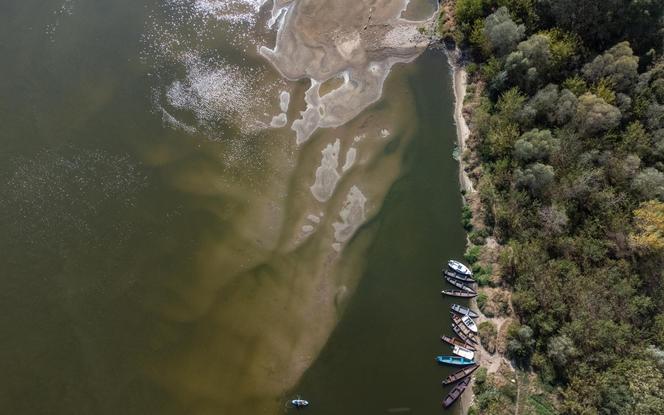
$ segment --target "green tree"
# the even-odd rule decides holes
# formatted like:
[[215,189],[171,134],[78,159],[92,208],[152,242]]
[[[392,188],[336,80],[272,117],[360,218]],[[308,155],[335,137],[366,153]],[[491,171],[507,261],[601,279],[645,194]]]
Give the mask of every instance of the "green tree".
[[589,82],[596,83],[605,78],[616,90],[621,92],[630,91],[636,82],[638,77],[638,66],[639,58],[633,54],[629,42],[621,42],[611,48],[601,55],[597,56],[593,61],[585,65],[582,70],[583,75]]
[[521,137],[515,142],[514,154],[515,158],[523,163],[530,163],[536,161],[544,161],[548,159],[550,155],[558,149],[559,145],[558,140],[554,139],[550,131],[546,130],[533,129],[521,135]]
[[496,52],[498,56],[504,56],[514,50],[519,42],[525,36],[525,29],[524,25],[517,25],[512,19],[506,7],[500,7],[496,12],[486,17],[484,24],[484,33],[492,49]]
[[621,119],[621,114],[619,109],[607,103],[603,99],[592,94],[587,93],[579,97],[576,115],[576,122],[579,133],[584,136],[591,136],[609,130],[618,126]]

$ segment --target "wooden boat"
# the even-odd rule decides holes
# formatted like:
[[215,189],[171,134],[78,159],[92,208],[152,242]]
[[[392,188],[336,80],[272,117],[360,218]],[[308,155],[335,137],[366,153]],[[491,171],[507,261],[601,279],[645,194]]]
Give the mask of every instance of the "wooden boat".
[[452,352],[454,355],[466,358],[470,360],[474,360],[475,354],[475,352],[465,348],[458,346],[453,346],[453,348]]
[[475,348],[470,342],[466,341],[462,341],[456,338],[443,335],[442,337],[441,335],[441,340],[453,346],[459,346],[465,348],[469,350],[473,351],[477,350]]
[[471,379],[467,377],[466,378],[457,383],[446,397],[443,402],[443,407],[447,408],[453,404],[463,393],[469,384]]
[[465,298],[471,298],[477,296],[477,293],[473,291],[471,292],[463,290],[443,290],[442,289],[441,294],[451,296]]
[[453,278],[461,281],[464,282],[470,283],[474,283],[475,281],[473,278],[459,274],[456,273],[450,270],[444,270],[443,274],[447,277]]
[[459,366],[465,366],[475,364],[473,360],[458,356],[448,355],[442,355],[435,358],[436,362],[440,364],[445,364]]
[[458,325],[453,323],[452,328],[455,333],[459,338],[467,343],[473,342],[473,343],[477,344],[477,341],[471,333],[466,334]]
[[472,318],[478,318],[479,316],[478,314],[466,307],[456,304],[452,304],[451,309],[455,312],[461,315],[466,315]]
[[478,369],[479,365],[476,364],[472,366],[466,367],[450,375],[445,379],[442,382],[443,385],[448,385],[452,383],[456,382],[468,376]]
[[461,320],[466,327],[471,331],[474,333],[478,333],[478,328],[476,324],[468,315],[461,317]]
[[471,288],[467,286],[463,283],[452,278],[446,277],[447,282],[453,285],[458,288],[471,293],[475,293],[475,291]]
[[448,260],[448,267],[455,272],[459,274],[468,276],[472,276],[472,272],[468,267],[463,264],[459,262],[454,260],[450,260],[449,262]]
[[470,338],[473,342],[477,343],[474,338],[474,334],[463,322],[461,318],[455,314],[452,314],[451,316],[453,323],[466,337]]

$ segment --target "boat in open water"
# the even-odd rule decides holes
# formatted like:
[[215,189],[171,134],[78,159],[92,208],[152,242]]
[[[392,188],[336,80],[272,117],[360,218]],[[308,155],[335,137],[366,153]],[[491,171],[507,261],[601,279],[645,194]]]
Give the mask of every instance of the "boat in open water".
[[465,348],[469,350],[474,351],[476,350],[474,346],[468,341],[463,341],[456,338],[443,335],[442,337],[441,335],[441,340],[453,346],[459,346]]
[[459,274],[468,276],[472,276],[472,272],[468,267],[461,263],[457,261],[453,260],[449,260],[448,263],[448,267],[455,272]]
[[443,407],[447,408],[453,404],[463,393],[469,384],[471,379],[467,377],[466,378],[457,383],[446,397],[443,402]]
[[437,357],[435,359],[437,363],[442,364],[452,365],[459,366],[465,366],[475,364],[473,360],[458,356],[448,355],[435,356]]
[[451,296],[465,298],[471,298],[477,296],[477,293],[473,291],[471,292],[464,290],[443,290],[442,289],[441,294]]
[[452,278],[446,277],[446,281],[454,286],[463,290],[471,293],[475,293],[475,291],[474,290],[463,283]]
[[474,279],[469,276],[467,276],[460,274],[454,272],[450,270],[444,270],[443,273],[446,277],[448,277],[456,279],[460,281],[470,283],[474,283],[475,281]]
[[453,311],[461,315],[466,315],[472,318],[478,318],[479,316],[478,314],[466,307],[456,304],[452,304],[451,307],[452,311]]
[[464,368],[450,375],[445,379],[442,382],[443,385],[448,385],[458,381],[468,376],[478,369],[479,365],[475,364],[475,365]]
[[467,343],[472,343],[470,342],[477,344],[477,341],[474,336],[470,333],[466,334],[457,324],[452,323],[451,326],[456,335],[462,340]]
[[298,398],[296,399],[291,400],[291,405],[295,408],[303,408],[309,406],[309,402],[308,401],[303,399]]
[[453,351],[452,349],[453,354],[462,357],[466,358],[470,360],[474,360],[475,354],[475,352],[465,348],[458,346],[453,346]]

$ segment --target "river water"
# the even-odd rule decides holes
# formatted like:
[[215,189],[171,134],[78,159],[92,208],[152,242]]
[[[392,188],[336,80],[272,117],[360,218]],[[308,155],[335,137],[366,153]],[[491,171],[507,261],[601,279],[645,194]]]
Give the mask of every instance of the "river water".
[[[287,412],[285,402],[298,393],[312,401],[309,413],[434,413],[444,394],[439,382],[450,371],[435,365],[432,357],[448,350],[437,338],[449,330],[448,301],[440,298],[440,265],[463,252],[464,235],[459,222],[461,204],[454,159],[453,97],[449,67],[443,54],[428,51],[413,62],[394,65],[385,82],[382,97],[341,126],[313,130],[311,137],[298,143],[290,125],[306,107],[309,80],[288,81],[260,54],[259,47],[275,45],[277,22],[269,29],[270,7],[254,0],[6,0],[0,6],[0,241],[1,273],[0,412],[20,414],[268,414]],[[411,4],[405,14],[416,20],[431,14],[433,3],[424,0]],[[355,85],[340,77],[320,86],[320,97],[341,85]]]

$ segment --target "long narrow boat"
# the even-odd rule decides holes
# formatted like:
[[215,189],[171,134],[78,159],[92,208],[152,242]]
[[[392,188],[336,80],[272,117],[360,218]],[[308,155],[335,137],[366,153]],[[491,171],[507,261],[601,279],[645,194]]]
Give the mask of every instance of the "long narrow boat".
[[471,379],[467,377],[456,384],[444,400],[443,405],[446,409],[453,404],[463,393],[469,384]]
[[478,318],[479,316],[478,314],[466,307],[456,304],[452,304],[451,309],[455,312],[461,315],[466,315],[472,318]]
[[456,280],[452,278],[446,277],[446,281],[454,286],[463,290],[471,293],[475,293],[475,291],[461,282]]
[[463,275],[472,276],[472,272],[471,271],[468,267],[461,263],[457,261],[453,260],[449,260],[448,263],[448,267],[455,272]]
[[476,324],[468,315],[461,317],[461,319],[463,323],[471,332],[476,333],[478,332],[478,328]]
[[458,346],[453,346],[453,350],[452,353],[457,356],[463,357],[470,360],[474,360],[475,354],[475,352],[465,348]]
[[465,348],[469,350],[473,351],[477,350],[475,348],[470,342],[466,341],[462,341],[456,338],[443,335],[442,337],[441,335],[441,340],[453,346],[459,346]]
[[456,382],[468,376],[478,369],[479,365],[476,364],[472,366],[466,367],[450,375],[445,379],[442,382],[443,385],[448,385],[452,383]]
[[443,273],[445,276],[459,280],[463,282],[474,283],[475,281],[473,278],[460,274],[454,272],[450,270],[444,270]]
[[462,331],[464,335],[474,340],[474,333],[465,325],[460,317],[452,313],[451,317],[454,324]]
[[436,362],[440,364],[445,364],[459,366],[465,366],[475,364],[473,360],[458,356],[448,355],[442,355],[435,358]]
[[462,290],[443,290],[442,289],[441,294],[456,297],[467,298],[471,298],[477,296],[477,292],[470,292]]
[[468,343],[472,342],[476,344],[478,343],[476,339],[470,333],[468,334],[464,333],[462,329],[456,324],[452,323],[452,328],[456,335],[462,340]]

